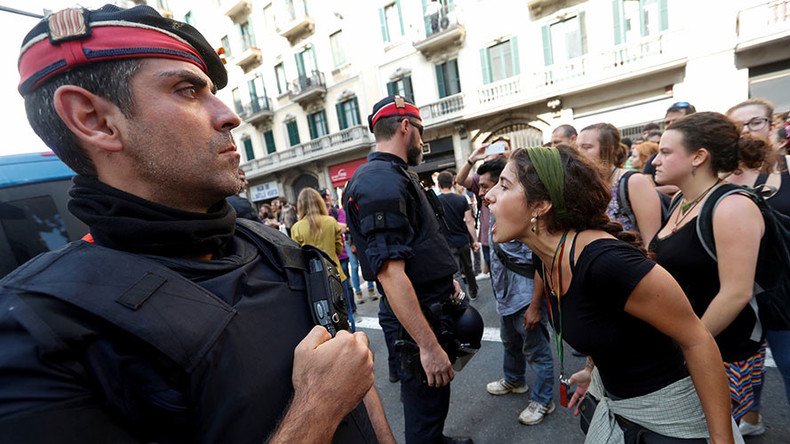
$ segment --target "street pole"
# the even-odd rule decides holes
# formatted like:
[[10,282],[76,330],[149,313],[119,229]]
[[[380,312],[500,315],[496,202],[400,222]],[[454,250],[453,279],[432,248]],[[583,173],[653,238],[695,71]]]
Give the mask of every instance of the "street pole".
[[0,11],[8,12],[12,13],[31,17],[36,18],[41,18],[45,17],[43,15],[16,9],[0,5]]

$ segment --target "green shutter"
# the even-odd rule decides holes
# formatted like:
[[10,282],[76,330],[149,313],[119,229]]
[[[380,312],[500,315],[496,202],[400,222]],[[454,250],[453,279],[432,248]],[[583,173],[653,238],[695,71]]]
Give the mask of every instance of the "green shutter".
[[426,10],[427,6],[427,0],[422,0],[422,13],[423,13],[426,36],[430,35],[431,31],[431,19],[430,17],[425,15]]
[[264,137],[266,148],[268,154],[271,154],[276,152],[276,147],[272,130],[269,130],[264,133]]
[[404,84],[404,96],[413,103],[416,104],[414,97],[414,95],[412,85],[411,76],[407,76],[409,77],[404,77],[402,80]]
[[484,83],[487,84],[492,82],[492,73],[490,63],[488,56],[488,48],[482,48],[480,51],[480,57]]
[[579,25],[581,40],[581,46],[582,54],[587,54],[587,45],[586,22],[586,15],[585,11],[581,11],[578,15],[579,21]]
[[397,9],[400,26],[400,34],[402,37],[405,33],[404,28],[403,19],[400,0],[396,0],[396,7]]
[[310,138],[312,140],[317,138],[317,129],[315,123],[316,114],[311,114],[307,116]]
[[668,29],[668,9],[667,0],[659,0],[659,27],[660,31],[664,31]]
[[394,95],[398,92],[397,91],[396,82],[388,82],[387,85],[387,91],[389,96]]
[[551,34],[549,25],[542,26],[542,35],[544,56],[544,60],[545,66],[549,66],[553,64],[553,55],[551,38]]
[[297,67],[298,76],[300,77],[304,77],[305,75],[305,69],[303,57],[302,52],[294,54]]
[[336,111],[338,119],[338,122],[340,130],[346,129],[348,126],[347,120],[345,117],[343,102],[340,102],[336,104]]
[[289,138],[290,146],[294,146],[300,144],[300,140],[297,123],[293,120],[287,123],[287,129]]
[[388,42],[390,41],[387,26],[386,16],[385,14],[385,10],[383,7],[379,9],[382,36],[383,42],[387,43]]
[[243,143],[246,155],[247,161],[250,161],[255,159],[254,151],[253,146],[251,139],[247,138],[243,140]]
[[436,76],[439,96],[439,98],[443,98],[448,95],[446,89],[444,75],[444,71],[443,67],[447,65],[444,64],[436,64],[435,67]]
[[517,37],[515,36],[510,39],[511,58],[513,73],[514,76],[519,75],[520,71],[520,65],[519,58]]
[[621,44],[624,40],[624,15],[622,0],[612,0],[613,16],[614,40],[615,45]]
[[457,94],[461,92],[460,79],[457,62],[457,59],[454,59],[447,62],[448,70],[448,88],[449,95]]
[[355,122],[354,120],[353,125],[359,125],[361,122],[361,118],[359,112],[359,108],[357,96],[353,97],[351,102],[353,106],[354,112]]

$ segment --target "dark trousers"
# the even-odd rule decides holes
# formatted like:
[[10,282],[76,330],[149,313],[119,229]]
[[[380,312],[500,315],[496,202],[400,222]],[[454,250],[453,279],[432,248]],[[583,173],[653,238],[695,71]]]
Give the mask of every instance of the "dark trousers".
[[401,369],[400,355],[395,350],[395,343],[399,338],[401,327],[385,298],[381,298],[379,320],[384,333],[389,353],[389,359],[390,373],[393,369],[393,364],[397,365],[397,371],[401,379],[401,400],[403,404],[405,425],[405,440],[407,444],[418,443],[442,443],[442,434],[445,420],[449,410],[450,392],[450,385],[439,388],[429,387],[421,381],[421,375]]
[[475,274],[472,266],[471,251],[470,245],[466,245],[458,248],[451,247],[450,249],[456,260],[459,269],[463,276],[467,286],[467,291],[471,297],[476,297],[478,292],[478,287]]

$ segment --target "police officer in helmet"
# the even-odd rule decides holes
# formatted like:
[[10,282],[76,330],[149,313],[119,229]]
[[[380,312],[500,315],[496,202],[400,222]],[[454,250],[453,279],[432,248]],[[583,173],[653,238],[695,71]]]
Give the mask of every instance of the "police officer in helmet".
[[282,234],[257,223],[238,218],[224,198],[239,191],[238,156],[231,132],[241,121],[214,93],[227,84],[227,72],[214,50],[196,28],[161,16],[147,5],[124,9],[109,5],[96,10],[76,8],[57,12],[41,20],[24,39],[19,62],[20,86],[32,127],[48,146],[76,172],[68,209],[89,226],[91,236],[33,259],[0,281],[0,436],[3,442],[48,443],[206,442],[257,443],[329,442],[394,442],[373,384],[373,362],[365,334],[340,331],[333,338],[324,327],[316,326],[307,300],[305,281],[299,279],[300,261],[284,262],[284,251],[304,252]]
[[359,260],[366,280],[376,280],[383,296],[379,317],[391,355],[396,345],[402,362],[400,368],[391,366],[389,370],[398,372],[393,379],[400,379],[405,422],[406,443],[472,442],[470,438],[451,438],[443,436],[443,426],[449,407],[450,385],[454,372],[442,331],[452,331],[445,323],[453,318],[443,311],[461,291],[452,277],[456,270],[456,265],[440,227],[443,221],[439,214],[440,202],[429,202],[436,197],[432,192],[426,193],[415,176],[406,170],[409,165],[418,165],[422,156],[422,122],[418,108],[401,96],[395,95],[379,101],[368,118],[369,129],[374,133],[377,145],[376,150],[368,156],[368,162],[357,169],[344,194],[344,205],[348,214],[348,223],[357,247]]

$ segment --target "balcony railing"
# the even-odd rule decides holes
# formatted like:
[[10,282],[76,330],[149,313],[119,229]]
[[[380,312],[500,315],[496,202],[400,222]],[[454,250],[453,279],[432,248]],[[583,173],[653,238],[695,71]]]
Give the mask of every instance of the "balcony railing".
[[246,103],[241,108],[240,117],[249,123],[253,124],[257,124],[269,119],[273,116],[273,110],[271,106],[271,100],[267,97],[257,97],[256,100]]
[[774,0],[739,11],[737,18],[737,23],[736,27],[738,36],[738,42],[741,43],[756,39],[765,38],[778,33],[790,33],[790,0]]
[[632,66],[639,63],[644,60],[654,59],[661,56],[664,52],[663,41],[663,34],[658,34],[660,35],[647,37],[633,43],[628,43],[620,45],[609,51],[603,52],[601,55],[604,69],[617,69],[624,66]]
[[560,63],[556,63],[534,73],[534,84],[536,88],[546,87],[565,82],[570,79],[574,79],[579,78],[585,75],[586,56],[582,56]]
[[432,54],[454,46],[461,46],[465,37],[465,28],[459,24],[457,16],[452,9],[443,8],[440,12],[434,15],[425,17],[425,36],[414,43],[414,47],[428,57]]
[[520,77],[517,76],[508,78],[492,83],[481,88],[478,90],[479,102],[482,104],[500,100],[504,98],[520,95],[522,90]]
[[276,152],[262,158],[256,159],[241,166],[246,173],[248,177],[255,177],[286,169],[296,165],[335,156],[358,149],[364,148],[369,149],[374,143],[370,133],[365,125],[358,125],[338,132],[323,136],[305,143],[297,145],[289,149]]
[[437,121],[450,119],[457,113],[463,111],[464,107],[464,95],[460,93],[441,99],[436,102],[420,107],[420,111],[423,121],[426,126],[436,123]]
[[320,71],[312,71],[310,75],[304,75],[300,76],[291,83],[291,87],[289,93],[293,101],[301,103],[309,102],[318,98],[322,98],[326,93],[326,86],[324,74]]

